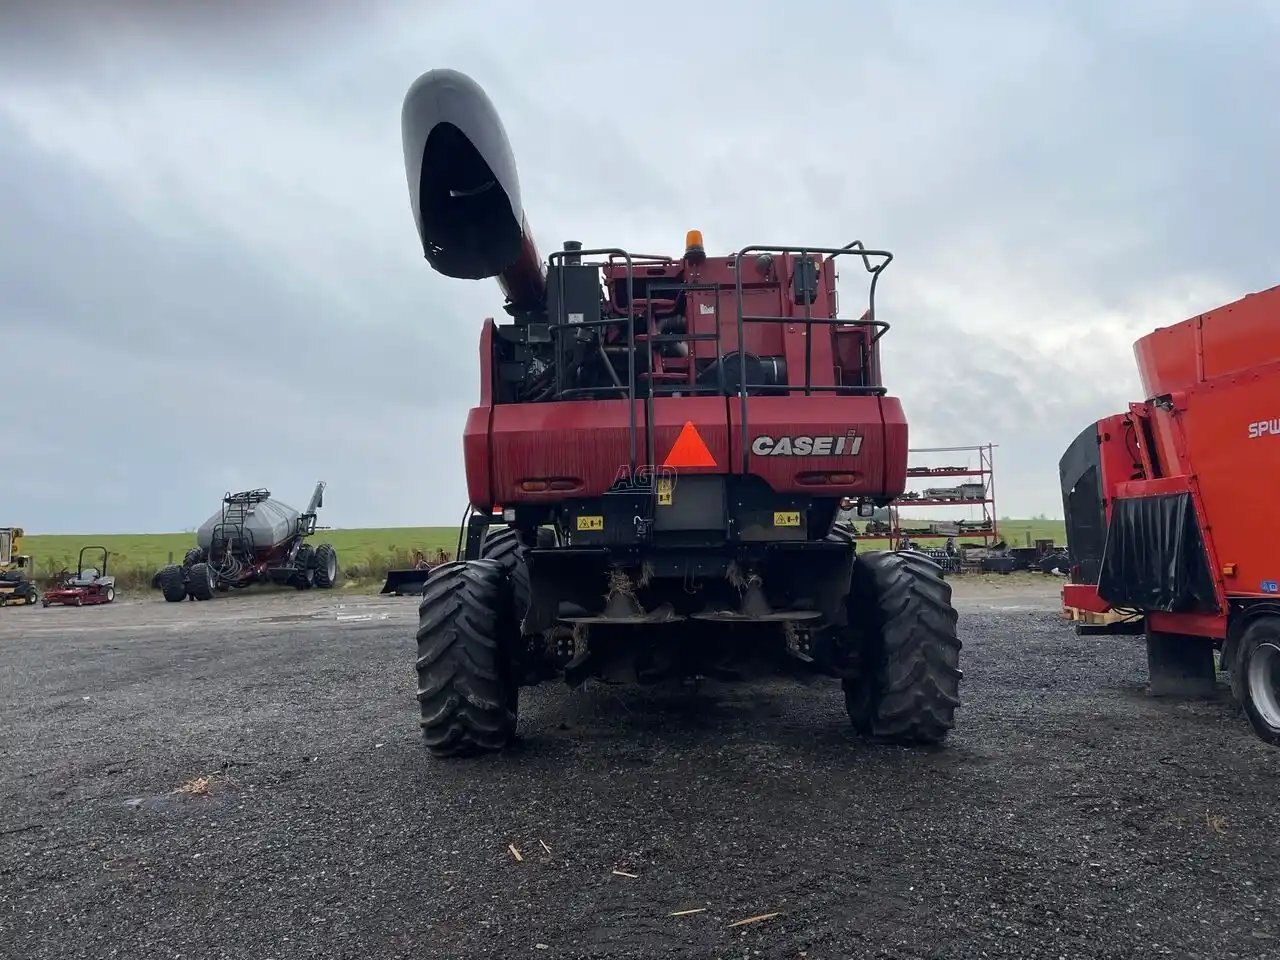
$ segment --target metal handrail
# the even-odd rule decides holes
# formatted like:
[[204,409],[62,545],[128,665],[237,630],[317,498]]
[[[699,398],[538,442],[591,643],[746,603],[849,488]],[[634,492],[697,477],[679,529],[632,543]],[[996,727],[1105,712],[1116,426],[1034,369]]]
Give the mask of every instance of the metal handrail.
[[[628,311],[627,322],[628,344],[628,380],[626,393],[629,411],[629,450],[630,470],[635,473],[637,451],[635,405],[635,322],[633,313]],[[634,299],[634,266],[631,254],[620,248],[594,248],[551,252],[548,258],[549,267],[569,257],[579,260],[588,256],[609,256],[610,265],[616,259],[623,259],[626,264],[627,297],[629,305]],[[562,397],[566,392],[563,387],[563,371],[560,361],[563,355],[561,337],[565,326],[583,326],[583,324],[554,323],[550,325],[556,354],[556,397]],[[564,301],[564,274],[560,271],[557,275],[557,302],[562,308]],[[584,326],[605,326],[605,321],[589,321]],[[601,388],[578,388],[573,392],[578,393],[583,389],[596,390]],[[620,388],[620,384],[615,388],[604,388],[609,391]],[[606,366],[612,371],[612,364],[607,362]],[[611,318],[609,325],[618,322]]]
[[[871,276],[867,319],[848,324],[867,326],[874,331],[871,344],[877,343],[890,326],[875,320],[875,293],[880,275],[893,259],[892,253],[886,250],[869,249],[856,240],[839,248],[827,247],[750,245],[739,250],[734,259],[739,353],[739,390],[742,473],[746,474],[749,469],[748,391],[752,387],[746,381],[745,325],[749,322],[804,322],[806,335],[805,352],[804,395],[854,388],[815,388],[812,383],[812,328],[815,322],[829,325],[848,322],[833,318],[813,318],[811,301],[805,300],[803,317],[784,317],[752,316],[745,313],[742,273],[742,259],[750,254],[781,254],[787,257],[798,254],[802,262],[814,255],[826,256],[824,263],[831,263],[840,255],[858,256]],[[881,258],[881,262],[873,264],[871,258]],[[780,286],[784,279],[779,275]]]

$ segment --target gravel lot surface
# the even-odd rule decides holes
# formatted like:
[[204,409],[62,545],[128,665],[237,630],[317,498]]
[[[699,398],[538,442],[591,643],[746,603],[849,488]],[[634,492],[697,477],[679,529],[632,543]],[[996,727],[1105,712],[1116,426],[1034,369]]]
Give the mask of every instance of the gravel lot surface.
[[0,609],[0,956],[20,958],[569,957],[899,958],[1280,957],[1280,856],[1276,841],[1280,753],[1259,743],[1227,700],[1165,703],[1146,696],[1142,638],[1077,638],[1056,614],[1056,583],[1032,577],[959,584],[966,704],[946,748],[914,751],[867,744],[850,734],[835,683],[652,690],[542,687],[522,694],[521,743],[506,756],[435,763],[419,748],[412,676],[414,605],[409,599],[247,594],[170,606],[150,598],[100,608]]

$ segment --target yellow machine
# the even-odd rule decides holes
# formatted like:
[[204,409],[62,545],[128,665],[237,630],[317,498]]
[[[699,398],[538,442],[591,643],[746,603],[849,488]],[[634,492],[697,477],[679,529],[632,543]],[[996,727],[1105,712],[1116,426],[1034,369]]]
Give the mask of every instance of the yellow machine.
[[22,540],[24,533],[21,527],[4,528],[0,527],[0,607],[11,605],[33,605],[39,600],[38,592],[29,575],[32,570],[32,557],[21,553]]

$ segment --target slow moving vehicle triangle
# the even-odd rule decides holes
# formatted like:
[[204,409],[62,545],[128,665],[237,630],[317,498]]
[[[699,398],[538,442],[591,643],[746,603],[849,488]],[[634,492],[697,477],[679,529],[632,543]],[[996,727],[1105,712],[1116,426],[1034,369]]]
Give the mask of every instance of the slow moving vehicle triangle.
[[692,421],[686,422],[662,465],[669,468],[716,467],[717,462]]

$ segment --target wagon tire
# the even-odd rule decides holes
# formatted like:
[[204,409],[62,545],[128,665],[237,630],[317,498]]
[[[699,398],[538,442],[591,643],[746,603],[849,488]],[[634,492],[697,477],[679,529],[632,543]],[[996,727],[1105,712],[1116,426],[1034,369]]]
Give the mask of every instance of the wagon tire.
[[198,601],[207,601],[214,597],[216,589],[216,579],[212,567],[207,563],[197,563],[191,567],[188,576],[188,589],[192,598]]
[[1247,626],[1240,637],[1235,659],[1236,665],[1232,672],[1233,687],[1239,690],[1239,702],[1255,734],[1265,742],[1280,747],[1280,615],[1259,617]]
[[187,596],[186,578],[183,569],[176,565],[170,564],[160,570],[156,576],[156,581],[164,597],[167,602],[182,602]]
[[332,545],[325,543],[316,548],[314,555],[314,573],[312,579],[314,586],[323,589],[329,589],[334,586],[338,578],[338,559],[336,551]]

